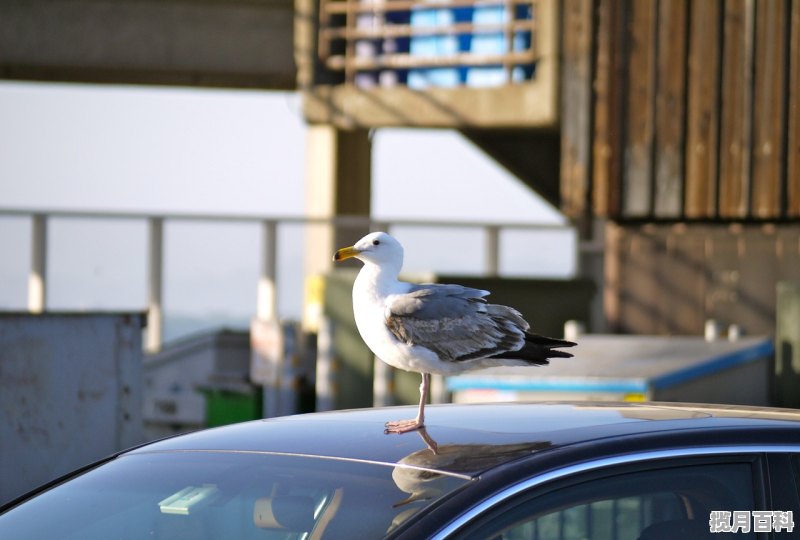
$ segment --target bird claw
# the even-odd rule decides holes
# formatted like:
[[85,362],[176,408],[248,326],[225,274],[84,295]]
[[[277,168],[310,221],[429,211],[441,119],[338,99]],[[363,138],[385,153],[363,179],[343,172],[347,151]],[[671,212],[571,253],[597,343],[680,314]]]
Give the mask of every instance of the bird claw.
[[385,434],[395,433],[400,434],[417,430],[424,427],[424,423],[418,419],[414,419],[385,422]]

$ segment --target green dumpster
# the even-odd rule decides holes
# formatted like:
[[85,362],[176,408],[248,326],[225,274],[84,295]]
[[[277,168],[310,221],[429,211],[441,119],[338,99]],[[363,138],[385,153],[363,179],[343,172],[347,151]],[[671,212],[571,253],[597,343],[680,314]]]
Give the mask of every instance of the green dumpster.
[[213,427],[262,418],[263,402],[261,387],[243,383],[234,386],[229,384],[221,385],[212,384],[198,388],[206,397],[206,423],[207,427]]

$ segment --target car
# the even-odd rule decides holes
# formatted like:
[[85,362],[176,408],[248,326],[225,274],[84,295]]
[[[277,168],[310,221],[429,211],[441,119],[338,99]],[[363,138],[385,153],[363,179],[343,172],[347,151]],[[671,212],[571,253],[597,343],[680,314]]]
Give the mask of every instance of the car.
[[800,411],[739,406],[665,403],[553,402],[524,404],[471,404],[431,406],[425,429],[403,434],[384,434],[384,423],[409,411],[385,408],[317,413],[243,423],[181,435],[127,450],[46,486],[0,509],[0,539],[200,539],[441,538],[630,540],[728,538],[794,538],[794,516],[800,516]]

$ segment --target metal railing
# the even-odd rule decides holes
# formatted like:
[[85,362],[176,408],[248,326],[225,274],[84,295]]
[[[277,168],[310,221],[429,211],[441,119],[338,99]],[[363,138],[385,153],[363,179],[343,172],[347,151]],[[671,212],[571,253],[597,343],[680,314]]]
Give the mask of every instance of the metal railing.
[[[272,320],[278,317],[276,279],[277,275],[278,229],[283,225],[324,225],[340,227],[357,227],[388,231],[395,227],[410,227],[468,229],[477,229],[485,231],[484,260],[484,275],[498,276],[502,249],[501,232],[505,230],[534,231],[573,231],[571,225],[549,224],[528,224],[468,221],[402,220],[379,220],[357,216],[326,218],[311,217],[174,213],[169,214],[142,212],[34,209],[0,209],[0,217],[27,217],[31,219],[31,260],[28,283],[28,310],[32,313],[41,313],[47,309],[48,221],[52,218],[64,218],[110,220],[139,220],[148,223],[147,248],[147,302],[148,324],[145,347],[150,351],[158,351],[162,345],[164,274],[164,247],[163,236],[165,223],[182,221],[248,223],[261,225],[260,271],[257,286],[257,302],[256,317],[261,320]],[[576,242],[576,251],[590,251],[594,249],[592,245]]]
[[495,67],[502,69],[506,83],[513,81],[513,69],[524,66],[530,68],[522,79],[531,77],[537,57],[537,9],[539,0],[321,0],[319,8],[319,28],[318,51],[320,59],[328,69],[343,72],[345,84],[358,83],[356,75],[383,70],[398,72],[409,69]]

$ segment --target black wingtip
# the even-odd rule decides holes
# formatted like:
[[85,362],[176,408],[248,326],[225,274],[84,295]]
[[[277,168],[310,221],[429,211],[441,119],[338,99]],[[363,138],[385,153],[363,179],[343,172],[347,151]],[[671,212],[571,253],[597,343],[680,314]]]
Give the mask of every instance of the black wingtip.
[[557,348],[572,347],[577,345],[577,343],[565,340],[543,336],[536,334],[526,332],[525,337],[526,342],[550,349]]

